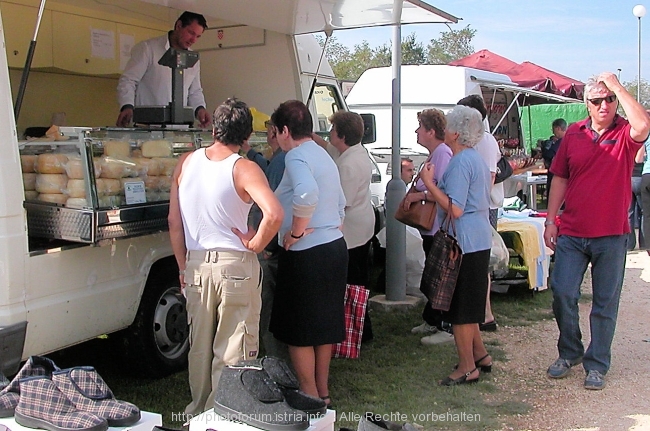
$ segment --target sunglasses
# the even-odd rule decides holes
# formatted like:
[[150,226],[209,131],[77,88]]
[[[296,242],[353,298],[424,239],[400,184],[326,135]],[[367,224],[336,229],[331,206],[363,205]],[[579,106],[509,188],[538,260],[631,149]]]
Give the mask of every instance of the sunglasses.
[[612,103],[617,100],[616,95],[610,95],[605,97],[599,98],[587,99],[589,102],[595,106],[600,106],[603,101],[605,101],[608,103]]

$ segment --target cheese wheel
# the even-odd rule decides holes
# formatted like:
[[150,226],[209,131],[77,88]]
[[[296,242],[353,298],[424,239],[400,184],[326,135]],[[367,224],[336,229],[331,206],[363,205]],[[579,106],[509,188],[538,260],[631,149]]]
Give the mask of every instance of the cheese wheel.
[[169,192],[171,188],[171,177],[165,176],[160,176],[158,177],[159,185],[159,190],[162,192]]
[[131,157],[142,157],[142,153],[141,149],[137,148],[134,148],[131,153]]
[[104,141],[104,156],[114,157],[127,158],[130,156],[130,149],[131,151],[130,143],[125,141]]
[[36,183],[36,178],[38,174],[34,173],[24,173],[22,174],[23,178],[24,190],[27,191],[33,191],[37,189],[35,189]]
[[65,165],[68,161],[68,157],[63,154],[49,153],[39,154],[37,158],[36,172],[43,174],[65,174]]
[[120,196],[101,196],[103,197],[99,197],[99,206],[102,207],[116,207],[120,205],[122,201]]
[[103,156],[100,160],[101,171],[100,178],[108,178],[117,179],[125,177],[132,177],[137,176],[138,173],[136,164],[129,158],[122,158]]
[[25,191],[25,199],[28,200],[36,200],[39,194],[37,191]]
[[160,192],[159,195],[159,201],[168,201],[170,198],[170,193],[168,192]]
[[123,189],[122,189],[120,180],[118,179],[101,178],[96,180],[97,192],[98,196],[111,196],[119,194]]
[[162,157],[164,158],[172,156],[172,146],[171,142],[163,140],[144,141],[141,146],[142,156],[151,158],[156,157]]
[[162,175],[171,176],[178,162],[178,158],[155,158],[155,160],[158,160],[161,165],[161,171],[159,175]]
[[21,163],[21,168],[23,173],[30,173],[35,172],[35,168],[37,161],[37,155],[20,155]]
[[68,177],[72,179],[82,179],[85,177],[85,173],[81,158],[69,158],[65,166],[65,170]]
[[55,194],[57,193],[62,194],[64,189],[66,189],[67,185],[68,177],[64,174],[38,174],[36,177],[35,190],[42,194]]
[[65,204],[68,198],[66,195],[58,193],[40,193],[37,198],[38,200],[51,203],[61,204],[61,205]]
[[157,176],[144,176],[143,179],[145,184],[145,188],[147,192],[152,191],[150,192],[155,192],[159,191],[159,177]]
[[150,158],[139,157],[131,159],[136,165],[136,169],[139,175],[144,175],[155,176],[160,175],[161,169],[161,165],[159,160]]
[[81,208],[86,207],[88,206],[87,201],[85,198],[75,198],[71,197],[66,200],[65,205],[66,207],[75,208]]
[[155,191],[151,191],[147,190],[146,193],[146,201],[149,202],[157,202],[159,199],[159,192]]
[[69,179],[66,188],[65,192],[69,197],[74,198],[85,198],[86,196],[85,184],[85,180],[81,179]]

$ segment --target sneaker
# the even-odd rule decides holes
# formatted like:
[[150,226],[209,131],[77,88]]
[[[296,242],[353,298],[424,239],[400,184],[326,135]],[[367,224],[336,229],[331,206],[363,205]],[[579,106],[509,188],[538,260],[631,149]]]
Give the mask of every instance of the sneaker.
[[602,390],[606,385],[605,376],[596,370],[589,370],[585,379],[584,384],[584,388],[590,390]]
[[423,337],[420,339],[422,345],[429,346],[448,342],[452,342],[454,339],[453,335],[446,332],[437,332],[437,333]]
[[438,332],[438,328],[436,326],[430,325],[425,322],[411,329],[411,333],[414,334],[434,334]]
[[548,368],[547,373],[548,377],[558,379],[566,377],[570,371],[572,367],[581,363],[582,363],[582,358],[578,358],[574,360],[570,360],[559,358]]

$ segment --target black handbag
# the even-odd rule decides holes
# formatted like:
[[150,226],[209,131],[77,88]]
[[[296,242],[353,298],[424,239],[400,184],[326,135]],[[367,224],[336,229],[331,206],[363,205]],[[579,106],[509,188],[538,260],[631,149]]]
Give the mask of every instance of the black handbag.
[[502,182],[513,174],[513,170],[512,167],[505,156],[502,156],[497,163],[496,173],[495,178],[495,185]]
[[[458,277],[462,260],[462,251],[455,237],[456,233],[454,219],[451,208],[451,198],[449,198],[449,210],[440,228],[433,236],[431,248],[426,259],[420,286],[420,290],[428,299],[433,309],[447,312],[450,308]],[[449,231],[450,226],[453,236]]]

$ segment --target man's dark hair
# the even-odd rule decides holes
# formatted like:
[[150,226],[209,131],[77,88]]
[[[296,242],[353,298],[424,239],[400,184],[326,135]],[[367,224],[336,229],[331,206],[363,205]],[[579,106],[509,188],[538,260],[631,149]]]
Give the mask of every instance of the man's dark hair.
[[360,143],[364,133],[364,124],[363,120],[359,114],[347,111],[338,111],[329,118],[329,120],[336,128],[335,132],[344,139],[345,144],[349,147]]
[[281,103],[271,116],[271,120],[278,130],[278,132],[282,132],[283,128],[287,127],[292,138],[295,140],[311,137],[313,130],[313,119],[307,107],[303,102],[296,100],[292,100]]
[[484,102],[482,97],[478,95],[469,95],[459,100],[457,104],[467,106],[478,110],[481,115],[483,120],[485,120],[487,114],[487,110]]
[[208,28],[207,22],[204,16],[200,14],[192,12],[186,11],[181,14],[177,20],[177,22],[180,21],[183,28],[189,25],[195,21],[199,24],[198,25],[202,26],[204,30]]
[[564,119],[560,118],[558,118],[552,122],[552,128],[553,130],[558,127],[563,131],[567,129],[567,123]]
[[213,136],[215,140],[228,145],[240,145],[251,136],[253,129],[253,116],[247,104],[234,98],[229,98],[219,106],[215,110],[213,114]]

